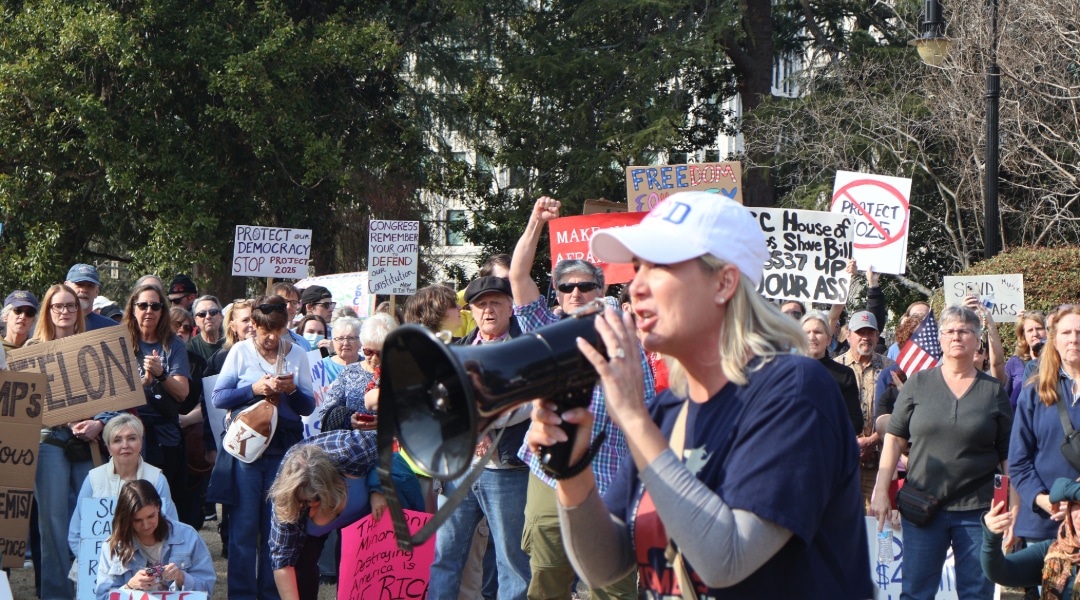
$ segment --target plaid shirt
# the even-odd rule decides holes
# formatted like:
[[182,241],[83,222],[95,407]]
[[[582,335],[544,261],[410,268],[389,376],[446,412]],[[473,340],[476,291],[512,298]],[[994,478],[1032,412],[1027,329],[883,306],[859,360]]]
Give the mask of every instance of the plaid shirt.
[[[375,431],[335,430],[310,437],[297,444],[293,449],[302,444],[318,446],[325,451],[343,476],[364,477],[378,462],[376,435]],[[272,519],[269,542],[272,569],[276,570],[295,565],[306,537],[307,513],[302,512],[296,523],[283,523],[278,520],[276,512],[271,510]],[[288,459],[293,450],[289,450],[283,461]]]
[[[594,441],[601,430],[608,435],[591,462],[598,490],[601,495],[606,491],[624,458],[630,454],[622,433],[615,425],[607,413],[602,384],[598,383],[594,388],[589,411],[595,416],[590,439]],[[542,297],[534,302],[524,306],[515,306],[514,311],[522,331],[527,332],[558,322],[560,318],[546,307],[545,299]],[[537,456],[533,454],[526,443],[519,450],[518,457],[527,463],[532,473],[552,487],[556,487],[556,481],[544,472]],[[646,355],[639,345],[639,354],[644,374],[644,393],[646,406],[651,406],[655,398],[655,387],[652,372],[649,367]],[[605,303],[616,308],[615,298],[605,297]]]

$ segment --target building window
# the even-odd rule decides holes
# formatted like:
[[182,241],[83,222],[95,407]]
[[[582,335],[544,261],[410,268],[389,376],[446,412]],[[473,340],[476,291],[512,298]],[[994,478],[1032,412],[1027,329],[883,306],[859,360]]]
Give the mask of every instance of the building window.
[[446,246],[460,246],[464,245],[464,232],[466,225],[466,215],[464,210],[447,210],[446,217]]

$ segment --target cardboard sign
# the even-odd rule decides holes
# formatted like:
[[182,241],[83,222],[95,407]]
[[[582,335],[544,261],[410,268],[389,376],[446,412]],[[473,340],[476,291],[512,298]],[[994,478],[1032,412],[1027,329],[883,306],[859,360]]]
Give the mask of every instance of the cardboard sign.
[[22,489],[0,486],[0,552],[3,556],[0,566],[4,568],[22,568],[27,548],[27,536],[29,529],[29,521],[30,511],[33,495],[33,489]]
[[[867,517],[865,522],[869,547],[871,578],[878,591],[876,597],[883,600],[901,598],[904,552],[903,533],[900,529],[893,531],[892,543],[894,559],[889,564],[878,564],[877,521],[875,517]],[[949,547],[942,569],[941,582],[934,600],[955,600],[957,595],[955,565],[953,548]]]
[[910,211],[909,206],[911,179],[841,171],[836,173],[830,212],[852,217],[855,221],[854,242],[854,258],[860,271],[871,265],[876,273],[903,274],[906,269],[906,253]]
[[116,498],[82,498],[77,509],[80,514],[80,540],[77,561],[78,568],[77,589],[77,600],[94,600],[97,577],[97,570],[102,548],[111,534]]
[[720,194],[742,204],[741,162],[720,162],[651,166],[628,166],[625,170],[629,211],[635,212],[648,212],[668,196],[677,192],[702,191]]
[[370,220],[369,229],[369,249],[368,254],[369,292],[373,294],[396,294],[411,295],[415,293],[417,286],[419,229],[419,221]]
[[297,279],[307,276],[311,244],[311,230],[240,225],[235,228],[232,276],[241,276],[290,278]]
[[615,202],[604,199],[591,199],[585,201],[582,214],[587,215],[599,213],[627,212],[627,207],[624,203]]
[[[378,523],[369,515],[340,530],[342,543],[337,600],[423,599],[427,597],[431,565],[434,559],[434,536],[411,552],[399,551],[388,511]],[[434,515],[409,510],[405,510],[410,532],[415,533]]]
[[566,259],[582,259],[603,268],[606,284],[624,283],[632,280],[634,276],[632,264],[609,264],[596,260],[589,251],[589,242],[594,232],[600,229],[615,227],[623,227],[638,224],[644,217],[646,212],[626,212],[622,213],[597,213],[589,215],[557,218],[549,222],[549,234],[551,246],[552,270],[559,261]]
[[1024,310],[1023,274],[1002,274],[998,275],[944,276],[944,297],[947,306],[960,305],[968,294],[977,296],[990,313],[995,322],[1016,322],[1018,314]]
[[374,314],[375,302],[375,296],[369,292],[368,275],[367,271],[360,272],[344,273],[308,278],[296,282],[295,286],[302,290],[313,285],[319,285],[325,287],[332,295],[332,300],[339,306],[350,306],[360,318],[365,318]]
[[134,590],[114,590],[109,593],[109,600],[207,600],[208,596],[206,592],[192,591],[171,591],[149,592]]
[[750,211],[756,217],[765,236],[771,259],[766,263],[758,292],[771,299],[843,304],[847,301],[850,277],[845,270],[852,253],[853,219],[848,217],[827,212],[786,209],[765,209],[755,208]]
[[11,371],[43,373],[47,378],[41,424],[48,427],[89,418],[104,411],[116,411],[143,405],[146,401],[139,375],[137,359],[126,329],[122,327],[107,327],[53,341],[12,350],[8,356],[8,366]]

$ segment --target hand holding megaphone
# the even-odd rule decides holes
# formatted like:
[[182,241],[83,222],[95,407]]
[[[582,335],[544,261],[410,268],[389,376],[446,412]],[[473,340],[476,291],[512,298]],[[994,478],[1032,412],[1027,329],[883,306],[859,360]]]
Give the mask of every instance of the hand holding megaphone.
[[[545,448],[554,446],[555,444],[570,441],[564,423],[576,425],[576,430],[570,452],[569,464],[576,466],[589,449],[591,432],[594,419],[588,408],[581,407],[568,410],[560,415],[557,404],[547,400],[539,399],[533,402],[532,424],[525,438],[534,455],[541,456]],[[581,432],[579,436],[576,432]]]

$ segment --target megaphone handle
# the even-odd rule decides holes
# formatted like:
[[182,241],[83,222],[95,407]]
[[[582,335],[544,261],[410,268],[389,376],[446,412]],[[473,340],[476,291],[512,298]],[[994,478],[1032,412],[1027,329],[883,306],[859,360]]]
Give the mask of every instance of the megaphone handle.
[[560,442],[550,446],[542,446],[540,460],[541,464],[546,472],[553,475],[560,475],[566,472],[570,465],[570,461],[573,444],[578,426],[563,420],[559,426],[567,435],[568,442]]

